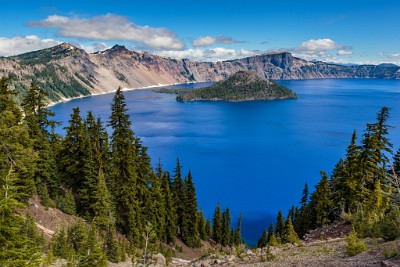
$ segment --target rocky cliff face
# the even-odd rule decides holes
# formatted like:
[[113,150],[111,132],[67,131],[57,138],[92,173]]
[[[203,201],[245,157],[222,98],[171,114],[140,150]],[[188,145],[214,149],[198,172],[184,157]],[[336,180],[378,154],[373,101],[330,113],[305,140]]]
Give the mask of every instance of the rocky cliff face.
[[400,67],[386,64],[377,65],[344,66],[319,62],[310,62],[293,56],[289,53],[274,53],[234,60],[212,63],[191,61],[187,59],[180,60],[161,57],[147,53],[131,51],[122,46],[117,45],[105,51],[89,54],[82,50],[67,43],[64,43],[54,47],[7,58],[0,58],[0,76],[9,75],[13,76],[13,86],[19,91],[24,94],[32,81],[48,91],[52,100],[59,101],[66,98],[99,93],[112,92],[119,86],[127,88],[138,88],[168,84],[205,81],[219,81],[238,71],[256,71],[260,76],[270,79],[301,79],[324,78],[363,78],[400,79]]

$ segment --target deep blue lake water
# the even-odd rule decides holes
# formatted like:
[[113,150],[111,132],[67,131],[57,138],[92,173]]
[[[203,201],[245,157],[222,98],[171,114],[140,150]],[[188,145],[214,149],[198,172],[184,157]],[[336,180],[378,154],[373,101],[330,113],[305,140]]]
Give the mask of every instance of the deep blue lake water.
[[[199,206],[207,217],[211,217],[218,202],[224,207],[230,207],[235,226],[237,217],[241,211],[244,217],[243,236],[247,242],[254,243],[280,210],[286,215],[292,204],[298,204],[304,184],[308,183],[312,190],[319,179],[319,170],[325,170],[330,173],[338,159],[343,156],[355,128],[361,138],[366,122],[374,122],[377,113],[382,106],[387,106],[392,109],[389,123],[397,128],[391,130],[390,138],[396,150],[400,144],[400,80],[343,79],[280,81],[278,82],[292,89],[299,95],[299,99],[280,101],[260,101],[236,103],[206,101],[204,102],[182,103],[175,101],[175,95],[161,94],[148,90],[125,91],[126,100],[133,123],[133,129],[149,149],[154,166],[160,157],[165,169],[173,171],[178,156],[185,172],[191,169],[196,186]],[[57,114],[56,119],[63,122],[65,127],[73,107],[80,106],[83,117],[89,109],[106,121],[110,113],[110,104],[114,94],[108,94],[73,100],[50,107]]]

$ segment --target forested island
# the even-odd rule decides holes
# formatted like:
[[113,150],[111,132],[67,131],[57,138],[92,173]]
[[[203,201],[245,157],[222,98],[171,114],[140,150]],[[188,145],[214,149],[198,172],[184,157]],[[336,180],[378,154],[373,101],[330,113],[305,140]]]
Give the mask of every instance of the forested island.
[[178,94],[176,99],[183,102],[194,101],[202,101],[206,100],[213,101],[226,101],[235,102],[261,100],[273,100],[294,99],[299,97],[294,92],[287,88],[272,81],[259,76],[256,72],[248,71],[238,71],[227,78],[210,86],[196,89],[161,89],[157,92],[170,93],[174,93]]

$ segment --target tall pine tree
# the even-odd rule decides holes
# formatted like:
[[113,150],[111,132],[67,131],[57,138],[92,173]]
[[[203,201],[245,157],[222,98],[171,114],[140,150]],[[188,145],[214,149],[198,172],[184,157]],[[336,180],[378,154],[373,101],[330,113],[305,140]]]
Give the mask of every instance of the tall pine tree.
[[278,241],[282,243],[284,238],[285,222],[283,215],[281,211],[279,211],[277,217],[276,221],[275,234]]
[[200,238],[198,230],[197,221],[197,200],[195,190],[195,188],[190,170],[187,176],[184,181],[184,199],[183,206],[184,210],[182,216],[182,238],[186,245],[193,247],[199,247],[201,243],[200,242]]
[[213,214],[213,226],[212,230],[213,238],[216,243],[221,243],[222,241],[222,216],[219,202]]
[[313,211],[316,226],[322,226],[328,224],[330,221],[329,217],[333,204],[331,197],[331,192],[329,184],[329,180],[325,172],[326,171],[321,171],[321,178],[320,182],[316,185],[316,189],[311,196],[310,204]]
[[111,189],[114,193],[114,204],[116,208],[116,217],[118,229],[127,235],[129,239],[138,244],[141,242],[141,235],[142,225],[140,203],[137,197],[137,186],[138,182],[137,167],[137,160],[138,162],[134,133],[131,129],[130,117],[127,112],[125,98],[120,87],[118,88],[114,96],[111,108],[112,112],[109,121],[109,125],[112,129],[112,133],[110,142],[112,163],[111,166]]

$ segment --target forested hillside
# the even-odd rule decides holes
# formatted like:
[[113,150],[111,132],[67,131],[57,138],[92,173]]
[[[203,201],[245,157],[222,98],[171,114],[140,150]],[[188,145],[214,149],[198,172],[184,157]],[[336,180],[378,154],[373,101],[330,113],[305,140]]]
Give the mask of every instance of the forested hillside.
[[[178,238],[190,247],[200,247],[202,240],[210,241],[213,237],[215,242],[228,246],[238,245],[242,242],[241,233],[241,217],[236,230],[231,228],[231,217],[228,208],[221,212],[218,204],[212,223],[198,209],[194,183],[190,171],[186,176],[182,173],[179,159],[173,173],[164,170],[160,161],[155,171],[151,165],[147,150],[133,131],[124,96],[120,88],[116,92],[111,105],[111,115],[106,124],[90,112],[82,116],[78,107],[73,110],[64,136],[59,135],[53,130],[58,123],[52,119],[54,114],[46,108],[47,96],[44,90],[33,83],[21,104],[22,111],[12,99],[16,93],[8,87],[10,79],[2,77],[0,81],[0,266],[38,266],[50,264],[54,258],[62,258],[68,261],[69,266],[107,266],[107,261],[118,262],[131,258],[134,263],[148,263],[149,255],[158,251],[170,257],[174,252],[174,243]],[[34,195],[39,195],[43,204],[49,208],[58,208],[65,213],[78,216],[84,220],[66,229],[62,229],[47,243],[40,235],[34,221],[29,215],[23,217],[20,211],[25,209],[28,199]],[[111,136],[107,135],[106,126],[111,127]]]
[[[9,87],[10,78],[4,77],[0,79],[0,266],[49,266],[58,258],[66,259],[68,266],[107,266],[108,262],[131,261],[133,265],[149,264],[152,254],[160,252],[169,258],[181,249],[175,244],[182,242],[190,247],[201,247],[206,241],[218,250],[228,247],[238,247],[243,241],[241,236],[242,224],[241,215],[237,221],[232,220],[229,209],[217,206],[212,218],[206,218],[198,208],[192,173],[183,174],[179,159],[172,173],[164,170],[160,161],[155,170],[151,166],[147,149],[133,131],[124,96],[120,88],[116,91],[111,106],[111,115],[105,124],[91,112],[81,115],[79,108],[73,109],[64,137],[55,132],[54,114],[46,108],[48,97],[43,89],[32,83],[20,107],[14,102],[15,91]],[[274,259],[269,253],[271,247],[290,243],[295,244],[311,230],[339,223],[348,223],[352,230],[348,237],[347,254],[354,255],[366,249],[362,237],[371,237],[392,240],[400,237],[400,149],[393,153],[393,146],[388,137],[391,127],[388,123],[390,109],[383,107],[377,114],[376,122],[367,124],[359,142],[355,131],[344,158],[339,160],[330,176],[321,170],[321,179],[313,192],[305,185],[299,206],[291,208],[286,216],[280,211],[275,222],[265,229],[258,243],[258,247],[267,247],[267,260]],[[29,198],[38,196],[48,209],[57,208],[80,219],[76,223],[53,234],[46,240],[38,230],[37,224],[26,208]],[[110,130],[110,136],[106,130],[107,126]]]

